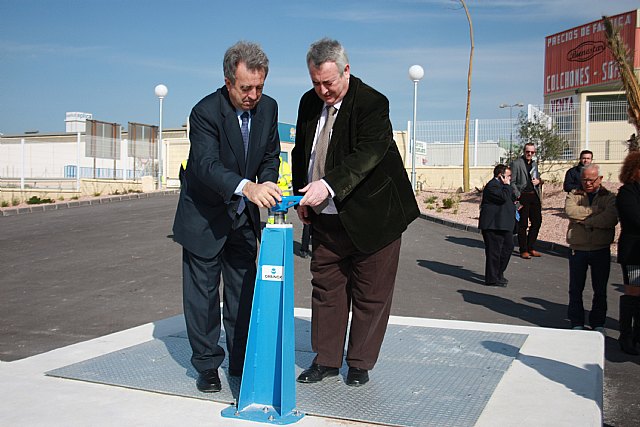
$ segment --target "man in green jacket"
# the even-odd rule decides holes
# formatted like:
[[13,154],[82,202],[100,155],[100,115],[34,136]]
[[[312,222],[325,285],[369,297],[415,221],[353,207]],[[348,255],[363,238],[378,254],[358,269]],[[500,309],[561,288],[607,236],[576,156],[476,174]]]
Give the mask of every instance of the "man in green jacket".
[[570,220],[567,232],[567,241],[571,249],[569,260],[570,274],[568,316],[572,329],[584,329],[585,319],[582,296],[585,285],[587,270],[591,267],[591,279],[593,290],[593,299],[589,319],[590,328],[604,334],[604,326],[607,310],[606,287],[609,278],[611,258],[610,246],[613,241],[617,222],[616,196],[601,185],[602,177],[598,165],[592,163],[582,169],[582,190],[573,190],[566,196],[565,211]]
[[349,369],[345,384],[352,386],[363,386],[369,379],[368,372],[376,363],[387,326],[398,263],[402,234],[419,213],[412,187],[393,137],[387,98],[351,74],[346,52],[338,41],[323,39],[311,45],[307,57],[307,64],[313,88],[302,96],[298,112],[295,147],[292,152],[293,186],[295,193],[304,195],[297,212],[302,222],[313,226],[311,271],[312,275],[312,348],[317,354],[311,366],[297,378],[300,383],[313,383],[337,374],[342,364],[350,308],[352,315],[346,358]]

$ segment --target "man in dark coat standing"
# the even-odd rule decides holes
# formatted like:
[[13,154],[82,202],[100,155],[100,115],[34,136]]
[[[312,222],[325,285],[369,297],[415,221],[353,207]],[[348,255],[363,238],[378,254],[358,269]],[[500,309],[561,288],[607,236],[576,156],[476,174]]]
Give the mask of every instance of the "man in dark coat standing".
[[493,177],[484,187],[480,208],[479,227],[482,231],[485,248],[486,261],[485,266],[485,284],[489,286],[498,286],[505,287],[509,281],[503,275],[507,267],[514,247],[513,236],[516,220],[515,196],[510,185],[511,177],[511,170],[504,165],[500,164],[494,168]]
[[579,159],[579,163],[575,166],[567,170],[563,184],[563,188],[565,192],[569,193],[573,190],[582,190],[582,176],[581,178],[582,169],[592,163],[593,159],[593,153],[589,150],[583,150],[580,154]]
[[312,383],[337,374],[343,362],[343,354],[350,308],[352,316],[346,360],[349,367],[346,384],[359,387],[369,381],[368,372],[376,363],[387,326],[398,263],[402,232],[419,214],[418,206],[392,132],[387,98],[352,75],[344,48],[335,40],[323,39],[312,44],[307,55],[307,65],[314,88],[303,95],[299,105],[295,145],[292,154],[294,192],[304,195],[297,212],[302,222],[313,224],[311,272],[312,276],[312,348],[317,354],[312,365],[297,378],[299,382]]
[[242,374],[256,273],[257,240],[260,235],[259,207],[269,207],[281,200],[281,190],[277,187],[280,146],[277,124],[277,103],[262,92],[268,71],[268,59],[259,46],[253,43],[239,42],[226,51],[224,58],[225,85],[203,99],[193,108],[190,117],[190,151],[187,166],[181,177],[181,191],[173,228],[174,240],[183,246],[183,290],[184,312],[188,336],[192,351],[191,362],[198,372],[197,387],[201,392],[218,392],[221,388],[218,370],[226,354],[218,342],[221,333],[219,285],[221,275],[224,283],[224,323],[229,361],[229,374],[236,377]]

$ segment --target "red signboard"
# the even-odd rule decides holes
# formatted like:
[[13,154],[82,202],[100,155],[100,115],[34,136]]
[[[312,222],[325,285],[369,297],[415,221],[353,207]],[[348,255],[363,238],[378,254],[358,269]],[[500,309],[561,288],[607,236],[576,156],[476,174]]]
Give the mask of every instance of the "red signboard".
[[[607,47],[603,21],[599,20],[549,36],[545,38],[545,60],[544,95],[598,85],[609,84],[620,80],[619,70],[612,56]],[[640,28],[638,28],[637,16],[638,10],[610,17],[613,24],[619,28],[622,38],[629,50],[635,68],[640,68],[640,55],[638,51],[640,42]]]

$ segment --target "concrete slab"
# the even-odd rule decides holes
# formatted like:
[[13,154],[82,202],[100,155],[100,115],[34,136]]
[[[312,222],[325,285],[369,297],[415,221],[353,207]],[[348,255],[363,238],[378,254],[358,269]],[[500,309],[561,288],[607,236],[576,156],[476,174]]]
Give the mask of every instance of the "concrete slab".
[[[247,426],[248,422],[220,418],[220,412],[226,405],[204,400],[142,391],[46,376],[45,372],[158,338],[183,333],[184,323],[181,315],[144,325],[13,362],[0,363],[0,419],[4,425],[34,426],[39,425],[60,426],[93,425],[97,426],[126,425],[153,426],[176,425]],[[392,317],[391,324],[529,335],[518,355],[500,381],[475,426],[517,425],[526,426],[553,425],[558,426],[591,426],[602,425],[602,403],[604,352],[604,339],[598,332],[559,330],[545,328],[404,317]],[[320,417],[306,416],[297,424],[301,426],[358,426],[362,423]],[[296,309],[296,317],[310,317],[309,309]]]

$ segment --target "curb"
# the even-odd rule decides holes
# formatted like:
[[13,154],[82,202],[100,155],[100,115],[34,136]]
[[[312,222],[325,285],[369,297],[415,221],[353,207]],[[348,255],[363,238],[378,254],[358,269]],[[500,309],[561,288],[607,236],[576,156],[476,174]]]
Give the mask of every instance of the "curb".
[[[180,189],[146,193],[139,193],[124,195],[117,195],[91,200],[73,201],[50,204],[35,205],[27,207],[7,209],[0,211],[0,217],[4,217],[18,215],[71,208],[83,206],[98,205],[102,204],[161,196],[179,194]],[[422,213],[421,212],[419,218],[432,222],[456,229],[481,235],[481,231],[478,227],[464,224]],[[544,250],[565,257],[570,253],[570,248],[565,245],[540,240],[536,243]]]
[[179,194],[180,189],[169,190],[147,193],[135,193],[123,195],[116,195],[90,200],[80,200],[65,202],[60,202],[52,204],[42,204],[25,207],[5,209],[0,212],[0,217],[12,216],[33,213],[48,211],[52,211],[85,206],[97,205],[139,199],[144,199],[152,197]]
[[[432,216],[427,214],[421,213],[419,218],[460,230],[474,233],[481,234],[481,231],[478,227],[464,224]],[[566,257],[568,257],[570,250],[568,246],[548,241],[538,240],[536,244],[542,249],[555,255]],[[611,259],[614,259],[613,255]]]

